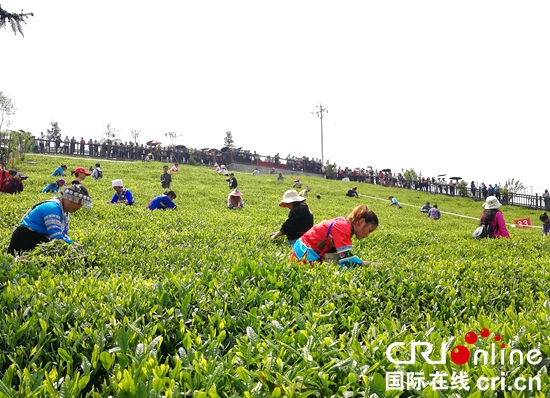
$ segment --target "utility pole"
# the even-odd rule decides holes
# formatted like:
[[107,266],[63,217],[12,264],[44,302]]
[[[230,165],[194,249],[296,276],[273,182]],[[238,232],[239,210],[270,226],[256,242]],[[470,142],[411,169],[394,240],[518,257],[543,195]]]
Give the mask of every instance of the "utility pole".
[[328,109],[322,107],[321,103],[315,108],[318,108],[318,110],[314,112],[311,112],[312,114],[315,113],[320,118],[321,126],[321,155],[322,165],[324,168],[324,155],[323,134],[323,115],[324,113],[328,113]]

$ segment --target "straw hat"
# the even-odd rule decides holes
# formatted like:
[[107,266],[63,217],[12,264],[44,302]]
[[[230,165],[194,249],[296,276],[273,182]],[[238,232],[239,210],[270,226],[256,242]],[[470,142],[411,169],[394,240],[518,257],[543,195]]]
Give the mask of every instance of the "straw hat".
[[283,198],[279,204],[279,206],[284,207],[286,207],[287,204],[297,202],[302,202],[306,200],[307,199],[301,196],[300,196],[296,190],[288,190],[284,193]]
[[494,196],[489,196],[486,198],[486,202],[482,205],[485,209],[497,209],[503,205],[499,202],[499,200]]
[[238,190],[239,189],[234,189],[233,191],[229,193],[229,196],[243,196],[243,193]]

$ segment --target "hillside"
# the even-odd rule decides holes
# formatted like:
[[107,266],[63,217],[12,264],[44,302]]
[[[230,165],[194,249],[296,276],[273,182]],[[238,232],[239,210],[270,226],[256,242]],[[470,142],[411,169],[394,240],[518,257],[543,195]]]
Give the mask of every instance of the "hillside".
[[[400,390],[386,390],[389,371],[430,372],[435,368],[417,355],[416,362],[405,367],[391,363],[385,351],[392,342],[427,341],[436,345],[435,358],[443,341],[448,349],[464,342],[464,334],[485,328],[499,334],[508,347],[525,352],[537,348],[546,362],[534,365],[456,365],[447,351],[445,364],[436,369],[449,373],[467,371],[470,390],[439,390],[440,396],[468,396],[479,389],[475,383],[489,373],[533,377],[550,359],[548,244],[538,229],[510,229],[511,239],[474,241],[470,235],[477,224],[475,220],[443,214],[441,220],[433,222],[418,211],[423,202],[437,203],[441,210],[478,218],[482,205],[464,198],[451,198],[414,191],[360,184],[357,192],[370,197],[348,198],[344,193],[357,183],[301,177],[302,182],[314,188],[308,201],[316,221],[345,215],[362,202],[377,213],[381,225],[369,238],[354,243],[358,257],[383,263],[382,269],[363,268],[346,272],[326,264],[311,268],[288,264],[290,250],[282,239],[273,242],[268,237],[287,218],[288,210],[277,206],[285,190],[290,189],[293,179],[288,176],[281,182],[273,175],[236,174],[246,207],[232,212],[225,207],[229,190],[224,177],[205,167],[182,166],[172,180],[179,210],[148,212],[145,207],[151,198],[164,192],[159,183],[162,163],[101,162],[104,178],[97,182],[88,177],[85,182],[93,198],[93,208],[72,214],[69,236],[84,245],[85,259],[55,258],[17,262],[4,254],[0,282],[8,285],[0,291],[3,319],[0,325],[4,338],[0,343],[0,394],[15,396],[54,396],[64,389],[74,396],[166,396],[236,396],[399,396]],[[49,175],[60,164],[60,158],[30,155],[18,168],[29,176],[22,195],[0,195],[1,217],[1,244],[7,248],[12,231],[30,206],[51,196],[37,192],[55,179]],[[133,193],[138,205],[129,207],[108,204],[113,194],[110,181],[120,178]],[[506,222],[529,216],[538,225],[538,213],[523,208],[502,206]],[[550,386],[546,370],[541,373],[543,391],[536,396],[549,396]],[[401,210],[388,206],[387,196],[394,195],[405,205]],[[68,167],[90,167],[95,161],[68,163]],[[486,350],[492,341],[478,340],[475,347]],[[436,394],[428,386],[423,393]],[[420,394],[412,388],[406,394]]]

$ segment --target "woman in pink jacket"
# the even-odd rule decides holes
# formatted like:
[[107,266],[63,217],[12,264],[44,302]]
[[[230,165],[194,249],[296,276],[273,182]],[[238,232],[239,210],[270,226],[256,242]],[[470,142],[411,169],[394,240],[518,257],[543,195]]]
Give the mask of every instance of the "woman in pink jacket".
[[491,230],[491,237],[496,238],[500,237],[509,238],[509,233],[506,227],[506,224],[502,212],[498,209],[502,205],[499,201],[495,196],[488,196],[483,206],[485,209],[482,214],[480,218],[480,225],[484,224],[490,226]]

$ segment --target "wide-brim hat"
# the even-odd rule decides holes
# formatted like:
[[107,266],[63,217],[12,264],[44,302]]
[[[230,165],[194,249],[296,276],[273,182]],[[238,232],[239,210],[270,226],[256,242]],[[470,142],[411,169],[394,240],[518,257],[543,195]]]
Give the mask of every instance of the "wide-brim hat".
[[79,167],[74,170],[75,175],[77,173],[84,173],[86,175],[91,175],[91,172],[87,171],[86,169],[82,167]]
[[486,209],[490,210],[491,209],[497,209],[502,206],[502,205],[498,199],[494,196],[488,196],[486,199],[486,201],[482,206]]
[[306,200],[307,199],[301,196],[300,196],[296,190],[288,190],[284,192],[283,198],[279,204],[279,206],[284,207],[286,207],[287,204],[297,202],[302,202]]
[[295,178],[294,182],[299,182],[300,179],[299,178]]
[[234,189],[233,191],[229,193],[229,196],[243,196],[243,193],[238,190],[239,189]]
[[123,187],[124,185],[123,186],[123,181],[120,179],[116,179],[118,180],[113,180],[112,183],[112,187]]

